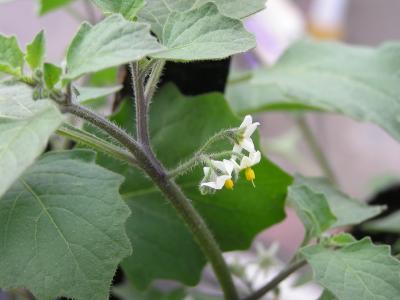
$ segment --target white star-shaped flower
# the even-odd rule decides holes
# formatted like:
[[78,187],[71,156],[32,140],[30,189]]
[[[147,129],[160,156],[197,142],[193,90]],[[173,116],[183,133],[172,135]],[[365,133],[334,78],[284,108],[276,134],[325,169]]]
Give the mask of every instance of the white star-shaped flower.
[[211,160],[212,167],[203,167],[204,174],[204,178],[200,185],[202,187],[207,187],[212,189],[219,190],[223,188],[226,183],[232,181],[232,174],[234,167],[232,161],[226,159],[222,161]]
[[238,143],[235,143],[233,150],[235,152],[241,153],[242,149],[244,149],[251,153],[251,152],[255,152],[255,148],[252,138],[251,140],[251,136],[255,131],[260,124],[259,122],[254,122],[253,124],[253,120],[250,115],[246,115],[248,116],[245,116],[244,120],[240,126],[239,129],[241,131],[241,135],[239,140]]
[[250,152],[248,156],[243,156],[239,164],[234,160],[236,159],[231,159],[232,162],[236,171],[239,172],[242,170],[250,168],[253,166],[257,164],[261,161],[261,155],[260,151],[255,151],[257,152]]

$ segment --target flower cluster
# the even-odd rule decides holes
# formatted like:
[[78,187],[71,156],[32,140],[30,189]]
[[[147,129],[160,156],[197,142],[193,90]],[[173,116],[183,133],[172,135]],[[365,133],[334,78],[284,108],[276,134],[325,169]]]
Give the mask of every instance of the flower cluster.
[[260,162],[261,158],[261,154],[260,151],[256,151],[253,141],[251,137],[252,135],[260,124],[261,123],[255,122],[253,123],[252,117],[247,115],[240,127],[233,130],[232,139],[234,143],[232,154],[230,159],[225,159],[221,161],[209,159],[203,169],[204,173],[204,177],[200,184],[200,191],[204,194],[211,193],[221,189],[224,187],[228,189],[233,189],[234,183],[237,179],[240,172],[244,169],[245,178],[253,183],[254,187],[255,173],[252,167]]

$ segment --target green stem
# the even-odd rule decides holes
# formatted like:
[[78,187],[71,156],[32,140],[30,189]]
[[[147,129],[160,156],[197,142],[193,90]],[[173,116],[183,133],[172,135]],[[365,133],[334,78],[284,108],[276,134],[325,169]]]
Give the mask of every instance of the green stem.
[[[156,61],[153,67],[150,75],[146,84],[146,86],[144,96],[145,97],[147,106],[149,106],[152,98],[153,98],[155,92],[161,76],[165,65],[165,61],[163,60],[159,60],[157,61]],[[147,110],[149,110],[149,107],[147,107]]]
[[68,138],[76,142],[84,144],[98,151],[102,152],[120,160],[127,162],[133,166],[137,166],[137,162],[135,158],[131,154],[125,150],[117,146],[100,139],[96,136],[67,124],[65,124],[57,130],[57,134],[64,137]]
[[299,116],[297,119],[297,123],[311,151],[317,162],[327,178],[333,183],[337,183],[336,177],[330,164],[328,160],[320,146],[316,138],[308,124],[304,116]]
[[243,154],[231,151],[225,151],[221,152],[212,154],[205,154],[197,152],[192,158],[176,167],[175,169],[171,170],[168,174],[169,178],[175,178],[177,177],[185,174],[192,169],[197,166],[201,164],[204,164],[206,160],[205,158],[210,159],[214,159],[216,160],[234,155],[238,156],[239,157],[243,157],[244,155]]
[[301,260],[299,261],[294,263],[290,265],[283,270],[275,277],[269,282],[265,285],[256,291],[252,294],[244,298],[243,300],[255,300],[259,299],[269,292],[273,290],[284,280],[293,273],[302,267],[306,264],[306,260]]
[[148,148],[145,148],[115,124],[85,107],[75,104],[63,105],[63,110],[81,118],[93,124],[106,132],[128,149],[135,157],[138,164],[154,182],[176,210],[190,230],[200,248],[208,259],[219,281],[226,300],[235,300],[239,299],[231,275],[217,243],[211,232],[201,216],[186,197],[178,185],[168,177],[166,169],[162,166],[160,162],[152,157],[148,152]]

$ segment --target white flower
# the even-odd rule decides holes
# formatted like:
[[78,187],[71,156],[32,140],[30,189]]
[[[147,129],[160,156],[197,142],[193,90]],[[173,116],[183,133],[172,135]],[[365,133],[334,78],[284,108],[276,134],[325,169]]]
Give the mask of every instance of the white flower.
[[250,168],[255,165],[259,163],[261,160],[261,155],[260,151],[255,151],[257,152],[251,152],[250,151],[249,156],[243,156],[239,164],[234,160],[236,159],[231,159],[232,163],[234,166],[235,170],[239,172],[239,171]]
[[[225,160],[221,161],[211,160],[211,167],[203,167],[204,174],[204,178],[199,187],[207,187],[215,190],[219,190],[223,188],[226,183],[228,188],[229,187],[231,188],[234,187],[230,185],[232,180],[232,174],[234,167],[233,163],[229,160]],[[229,185],[227,183],[229,181]]]
[[251,136],[260,124],[261,123],[255,122],[254,124],[252,118],[250,115],[246,115],[242,123],[239,128],[241,136],[237,144],[236,142],[232,151],[241,153],[242,149],[244,149],[251,153],[251,152],[255,152],[255,149],[254,144],[251,138]]

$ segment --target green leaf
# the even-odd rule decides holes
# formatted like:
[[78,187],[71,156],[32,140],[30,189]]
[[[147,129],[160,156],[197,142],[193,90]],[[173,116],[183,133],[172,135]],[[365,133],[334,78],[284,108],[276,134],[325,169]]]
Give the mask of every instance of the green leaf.
[[387,246],[377,246],[373,245],[370,239],[366,238],[358,242],[349,245],[337,250],[326,248],[320,245],[309,246],[302,249],[301,252],[310,264],[315,274],[316,281],[330,291],[340,300],[362,300],[371,299],[390,300],[397,299],[400,294],[400,262],[390,255],[390,248]]
[[230,85],[227,91],[227,96],[234,110],[242,114],[250,112],[284,109],[311,109],[324,112],[341,113],[360,121],[371,122],[383,128],[396,139],[400,141],[400,87],[399,83],[400,55],[400,43],[387,44],[378,48],[373,48],[349,46],[337,43],[317,42],[307,40],[295,44],[286,52],[274,67],[255,71],[249,79],[238,80]]
[[337,220],[332,227],[340,227],[358,224],[375,216],[380,214],[385,208],[384,206],[369,206],[344,194],[330,184],[327,180],[320,178],[308,178],[300,176],[296,176],[295,185],[308,187],[312,191],[317,194],[322,194],[328,202],[330,208]]
[[31,43],[27,45],[27,53],[25,57],[26,62],[28,63],[32,70],[41,69],[43,65],[45,56],[46,40],[45,41],[44,31],[41,31],[34,39]]
[[346,233],[339,233],[339,234],[331,236],[332,237],[327,238],[323,241],[326,245],[334,247],[342,247],[354,243],[358,241],[350,234]]
[[0,34],[0,73],[3,72],[11,74],[15,76],[19,76],[22,74],[22,70],[24,62],[24,55],[22,51],[21,51],[19,47],[15,36],[7,37]]
[[47,88],[49,89],[53,89],[56,84],[60,81],[62,73],[62,69],[59,67],[53,64],[49,63],[45,63],[44,66],[44,80]]
[[57,108],[48,100],[44,100],[32,101],[32,89],[22,84],[16,84],[10,85],[4,84],[0,84],[0,175],[0,196],[4,194],[13,183],[34,161],[42,152],[45,148],[50,135],[55,131],[62,121],[62,117]]
[[119,299],[124,300],[133,300],[131,299],[138,300],[182,300],[186,299],[187,294],[184,289],[180,288],[169,292],[163,292],[155,288],[150,288],[144,291],[140,291],[134,288],[130,283],[127,282],[115,287],[113,287],[112,291],[114,295],[116,295]]
[[332,293],[327,290],[324,290],[324,291],[320,297],[319,296],[318,300],[338,300]]
[[331,211],[326,198],[323,194],[314,192],[313,190],[304,185],[294,185],[289,187],[288,198],[295,209],[302,222],[304,225],[306,233],[304,239],[307,243],[310,239],[321,236],[326,230],[330,229],[337,220]]
[[119,13],[127,19],[131,21],[135,19],[140,9],[142,9],[145,4],[145,0],[90,0],[102,9],[104,13],[108,14],[109,13]]
[[117,85],[119,86],[101,87],[77,87],[79,94],[77,98],[80,103],[83,104],[92,100],[95,99],[107,96],[115,93],[122,89],[122,85]]
[[400,233],[400,212],[396,212],[387,216],[387,217],[371,221],[362,226],[364,227],[363,228],[368,231],[375,232],[384,232],[398,234]]
[[[135,247],[135,254],[125,260],[122,264],[124,270],[135,286],[145,288],[152,280],[161,278],[178,280],[188,285],[194,285],[198,282],[206,260],[193,238],[174,210],[154,186],[142,173],[126,165],[99,155],[98,163],[125,176],[126,180],[121,189],[121,193],[133,212],[133,216],[127,221],[127,231],[132,243]],[[287,187],[292,179],[265,158],[261,163],[254,168],[256,175],[256,189],[243,178],[238,181],[233,191],[223,190],[213,195],[201,196],[198,187],[203,174],[201,168],[196,168],[193,172],[179,178],[178,182],[194,205],[204,217],[224,251],[247,249],[256,234],[284,219],[284,203]],[[233,115],[222,95],[218,93],[214,93],[193,97],[185,97],[172,85],[167,85],[161,89],[153,101],[151,113],[151,137],[157,155],[168,168],[175,167],[178,163],[190,158],[195,151],[214,134],[224,128],[237,127],[241,121]],[[129,102],[111,119],[124,128],[133,131],[134,117],[133,107]],[[233,145],[222,143],[210,151],[230,149]]]
[[39,0],[39,15],[43,15],[49,12],[57,9],[61,7],[69,4],[72,3],[73,0]]
[[265,0],[245,0],[247,1],[239,0],[154,0],[146,2],[145,8],[139,12],[139,18],[151,24],[153,32],[159,37],[161,37],[164,25],[171,14],[177,12],[184,12],[198,8],[209,2],[215,3],[218,7],[219,11],[224,15],[232,18],[241,19],[261,10],[265,7]]
[[94,26],[84,23],[79,30],[68,49],[67,58],[67,66],[68,72],[65,79],[75,79],[85,74],[94,72],[133,61],[139,60],[155,52],[162,50],[162,48],[157,42],[155,38],[150,35],[148,24],[138,23],[133,23],[126,20],[120,15],[111,15],[99,23]]
[[0,267],[2,271],[0,275],[0,287],[5,288],[26,287],[40,300],[52,300],[61,295],[79,300],[97,299],[104,300],[109,298],[109,288],[119,261],[131,253],[131,247],[124,230],[124,224],[130,212],[120,197],[118,189],[123,180],[122,177],[96,165],[94,152],[84,150],[74,151],[54,152],[44,155],[36,164],[29,168],[4,196],[0,202]]
[[212,2],[193,10],[185,12],[172,12],[169,16],[164,25],[161,40],[163,45],[166,46],[167,50],[151,55],[154,57],[169,60],[186,61],[212,59],[221,59],[237,53],[245,52],[256,46],[255,38],[245,30],[241,21],[227,17],[219,13],[218,9]]

